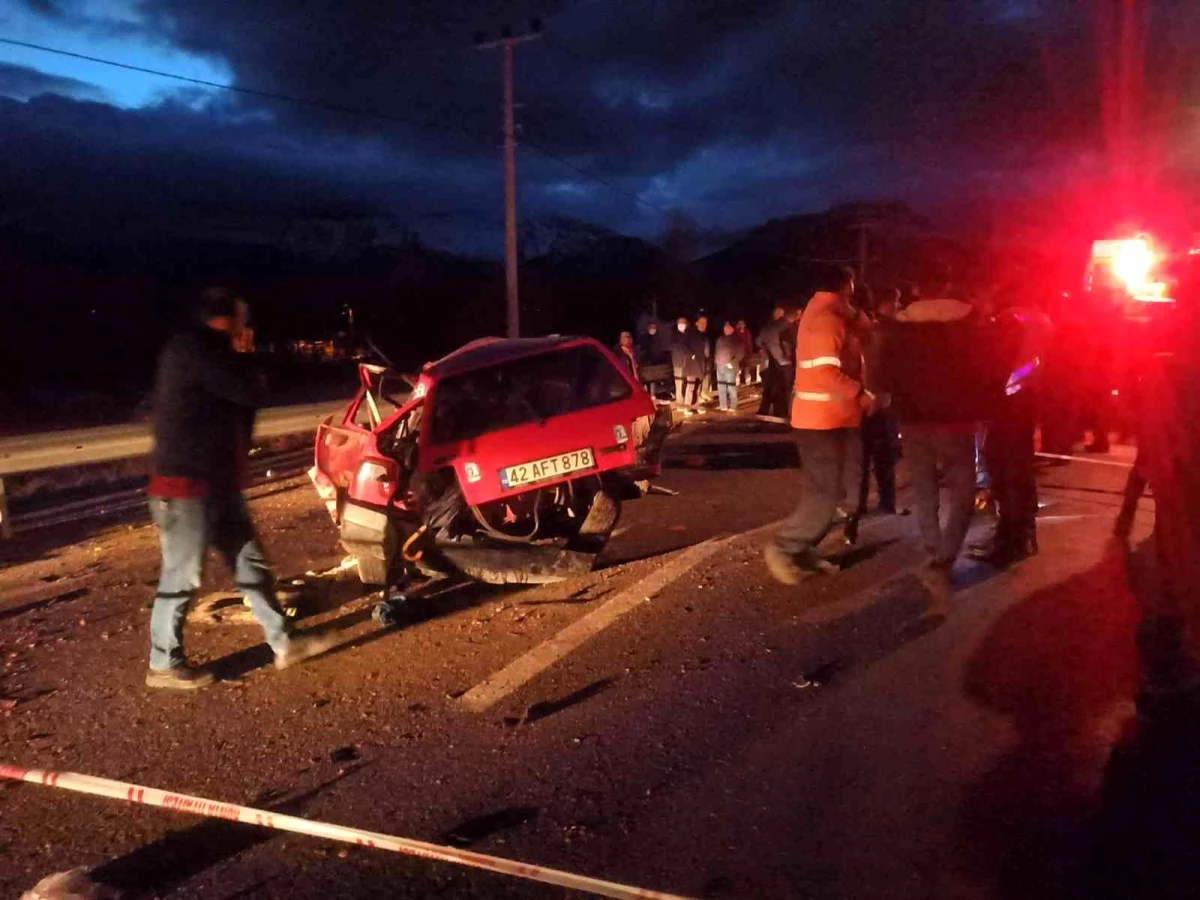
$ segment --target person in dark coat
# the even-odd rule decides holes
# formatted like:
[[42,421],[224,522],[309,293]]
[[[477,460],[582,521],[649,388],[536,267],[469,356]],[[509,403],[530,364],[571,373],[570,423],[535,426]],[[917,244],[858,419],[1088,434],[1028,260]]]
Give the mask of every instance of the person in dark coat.
[[154,391],[152,473],[148,490],[151,515],[160,535],[161,569],[150,621],[151,656],[145,682],[148,687],[183,690],[203,687],[215,680],[211,671],[189,665],[183,652],[183,629],[187,611],[201,582],[201,572],[207,548],[213,545],[233,571],[237,587],[246,597],[281,668],[325,651],[330,642],[314,636],[291,637],[288,621],[275,600],[274,579],[240,491],[259,393],[233,348],[244,343],[242,327],[247,315],[246,306],[224,289],[209,289],[202,294],[198,321],[169,339],[159,357]]
[[790,415],[791,398],[795,377],[795,358],[796,324],[800,318],[798,309],[790,311],[782,304],[776,304],[772,314],[772,318],[760,331],[757,344],[766,357],[766,368],[763,374],[762,398],[758,415],[773,421],[785,423]]
[[752,371],[751,358],[754,354],[755,347],[752,333],[744,320],[738,320],[735,326],[735,331],[743,343],[743,355],[739,380],[739,384],[748,384],[758,379]]
[[709,333],[709,321],[706,313],[700,313],[697,317],[695,323],[695,330],[702,340],[704,351],[704,372],[700,392],[701,399],[705,402],[711,400],[716,391],[715,382],[715,372],[713,360],[714,339]]
[[675,401],[677,407],[683,408],[685,416],[694,414],[698,406],[700,385],[705,373],[706,357],[706,342],[691,326],[687,317],[681,317],[677,320],[676,333],[672,335],[671,354],[675,380]]
[[[948,297],[915,301],[898,314],[894,322],[882,321],[878,336],[876,380],[881,389],[888,392],[903,434],[905,456],[908,461],[915,493],[917,522],[929,560],[929,571],[949,587],[950,573],[960,553],[974,510],[975,465],[974,440],[976,423],[986,415],[990,367],[980,358],[979,323],[971,305]],[[945,526],[940,522],[939,471],[949,494]]]
[[651,320],[646,327],[646,331],[636,340],[636,349],[637,359],[640,365],[655,365],[662,364],[670,354],[665,337],[660,332],[658,322]]
[[990,342],[997,361],[997,371],[983,450],[992,493],[997,509],[997,525],[991,540],[974,549],[975,555],[999,567],[1004,567],[1037,553],[1036,519],[1038,504],[1036,476],[1034,466],[1034,435],[1037,413],[1037,394],[1046,347],[1053,329],[1049,319],[1034,307],[1004,303],[991,321]]
[[[892,515],[897,514],[895,468],[900,456],[899,428],[893,408],[879,408],[871,414],[863,417],[861,428],[863,451],[862,473],[857,512],[857,518],[862,519],[868,512],[870,477],[874,473],[879,503],[878,509],[882,513]],[[878,302],[872,299],[870,308],[864,310],[873,324],[877,326],[883,321],[892,321],[898,311],[894,303],[890,303],[891,295],[879,295],[885,299]],[[877,360],[872,360],[868,365],[869,372]]]
[[639,379],[639,366],[636,355],[632,332],[624,331],[620,333],[618,343],[614,349],[614,353],[626,368],[635,380]]

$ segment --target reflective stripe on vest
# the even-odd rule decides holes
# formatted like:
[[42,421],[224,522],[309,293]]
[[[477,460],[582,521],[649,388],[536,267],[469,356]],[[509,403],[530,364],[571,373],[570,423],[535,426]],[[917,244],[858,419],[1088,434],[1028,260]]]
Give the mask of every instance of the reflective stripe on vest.
[[836,356],[824,356],[811,359],[799,361],[797,364],[800,369],[809,369],[821,366],[833,366],[840,369],[842,365],[840,358]]
[[811,392],[795,390],[794,393],[795,398],[804,401],[829,402],[840,399],[834,395],[827,393]]

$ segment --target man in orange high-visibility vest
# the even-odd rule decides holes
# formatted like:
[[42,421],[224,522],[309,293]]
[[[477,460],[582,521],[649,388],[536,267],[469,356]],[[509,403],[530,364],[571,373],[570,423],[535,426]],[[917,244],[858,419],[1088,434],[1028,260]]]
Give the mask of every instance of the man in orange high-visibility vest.
[[797,338],[795,383],[791,407],[791,424],[797,431],[797,442],[800,454],[802,495],[798,506],[763,551],[770,574],[785,584],[796,584],[805,572],[833,572],[837,567],[816,550],[832,526],[839,502],[846,497],[849,509],[857,508],[861,474],[860,418],[877,407],[876,396],[865,388],[864,342],[869,338],[869,320],[852,306],[854,275],[850,269],[834,267],[821,274],[816,291],[801,317]]

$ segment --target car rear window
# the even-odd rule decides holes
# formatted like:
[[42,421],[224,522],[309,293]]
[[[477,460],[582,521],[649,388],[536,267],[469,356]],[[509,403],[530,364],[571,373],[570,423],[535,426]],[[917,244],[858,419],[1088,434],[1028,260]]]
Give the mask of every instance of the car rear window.
[[540,421],[626,399],[633,393],[631,387],[608,359],[593,346],[579,346],[518,359],[499,365],[446,378],[437,384],[430,420],[430,437],[435,445],[470,439],[489,432]]

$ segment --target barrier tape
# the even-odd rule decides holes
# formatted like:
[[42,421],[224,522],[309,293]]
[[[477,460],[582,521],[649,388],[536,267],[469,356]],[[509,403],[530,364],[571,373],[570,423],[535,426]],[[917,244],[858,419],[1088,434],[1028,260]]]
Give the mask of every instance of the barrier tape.
[[475,852],[257,809],[84,774],[27,769],[0,762],[0,777],[108,798],[286,831],[475,868],[621,900],[689,900],[682,896],[658,892]]

